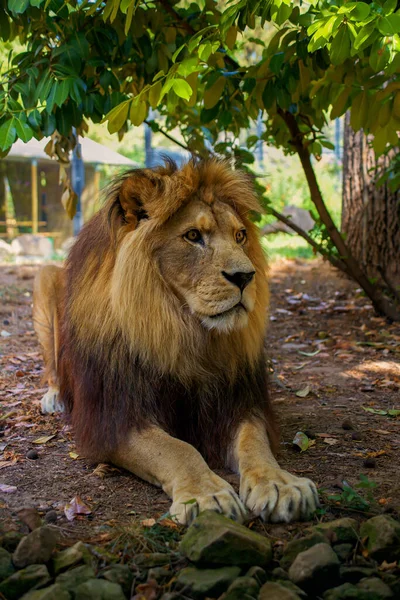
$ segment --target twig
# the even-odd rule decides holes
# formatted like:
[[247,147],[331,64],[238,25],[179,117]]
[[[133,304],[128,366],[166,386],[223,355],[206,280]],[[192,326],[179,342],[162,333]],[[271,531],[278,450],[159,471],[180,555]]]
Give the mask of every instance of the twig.
[[[168,139],[185,150],[192,154],[197,154],[196,152],[192,151],[189,147],[178,140],[172,136],[170,134],[160,127],[159,126],[158,132],[165,136]],[[147,120],[143,121],[149,126],[151,127],[150,123],[151,122]]]

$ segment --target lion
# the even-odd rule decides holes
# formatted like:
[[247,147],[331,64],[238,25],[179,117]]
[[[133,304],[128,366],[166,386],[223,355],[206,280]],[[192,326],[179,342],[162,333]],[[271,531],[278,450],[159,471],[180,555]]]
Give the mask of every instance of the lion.
[[[46,266],[38,273],[34,289],[34,326],[43,349],[49,389],[41,401],[44,414],[63,410],[69,415],[79,451],[92,460],[113,463],[160,487],[173,501],[169,512],[178,523],[188,524],[202,511],[210,509],[242,522],[249,513],[275,523],[308,518],[319,504],[315,483],[281,469],[274,456],[277,440],[277,428],[268,394],[267,373],[264,344],[269,298],[266,261],[250,214],[261,211],[250,177],[224,162],[212,160],[202,162],[190,161],[179,169],[170,161],[160,168],[132,170],[115,181],[109,189],[105,204],[80,232],[63,267]],[[239,494],[210,467],[225,467],[240,474]]]

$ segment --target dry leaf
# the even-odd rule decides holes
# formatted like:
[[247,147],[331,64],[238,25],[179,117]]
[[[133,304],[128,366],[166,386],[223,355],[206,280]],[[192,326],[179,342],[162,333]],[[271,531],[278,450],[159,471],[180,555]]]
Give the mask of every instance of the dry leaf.
[[156,600],[159,594],[159,587],[157,583],[154,579],[151,579],[145,583],[140,584],[136,586],[136,591],[137,593],[133,596],[132,600]]
[[55,435],[51,435],[47,436],[44,436],[40,437],[33,441],[34,444],[36,444],[40,445],[45,444],[55,437]]
[[16,486],[4,484],[0,483],[0,493],[13,493],[17,491],[17,487]]
[[148,518],[150,519],[145,519],[141,521],[142,526],[145,527],[152,527],[156,524],[156,520],[153,518]]
[[9,461],[3,460],[5,461],[0,461],[0,469],[6,468],[13,465],[17,462],[17,458],[13,458],[12,460],[7,460]]
[[307,385],[306,387],[295,392],[295,395],[302,398],[307,396],[310,392],[310,386]]
[[325,443],[329,445],[333,445],[337,444],[339,440],[334,438],[328,437],[326,437],[323,439],[324,443]]
[[165,527],[167,527],[173,529],[179,529],[179,527],[177,523],[171,519],[169,518],[164,518],[159,521],[159,524]]
[[75,516],[80,514],[87,515],[92,513],[91,509],[81,500],[79,496],[75,496],[70,502],[65,505],[64,510],[65,515],[69,521],[74,520]]
[[71,459],[75,460],[79,458],[79,454],[76,453],[71,451],[70,453],[69,451],[69,455]]

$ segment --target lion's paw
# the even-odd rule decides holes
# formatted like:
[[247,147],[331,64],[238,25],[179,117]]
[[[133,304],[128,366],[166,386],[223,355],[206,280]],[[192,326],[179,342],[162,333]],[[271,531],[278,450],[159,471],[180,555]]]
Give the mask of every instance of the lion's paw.
[[229,484],[219,477],[215,476],[212,480],[206,482],[200,487],[201,492],[190,492],[190,490],[183,490],[174,495],[174,501],[170,509],[170,513],[173,519],[183,525],[188,525],[197,517],[199,513],[207,510],[211,510],[224,515],[242,524],[247,512],[245,508],[238,496]]
[[287,523],[294,520],[307,520],[315,511],[319,504],[318,492],[314,483],[307,478],[300,478],[280,469],[271,469],[261,472],[255,469],[244,474],[241,479],[240,496],[245,505],[255,516],[259,516],[265,521],[269,521],[274,523],[283,522]]
[[43,397],[41,401],[41,412],[44,414],[52,414],[58,412],[64,412],[64,407],[59,397],[59,389],[56,387],[50,387],[49,389]]

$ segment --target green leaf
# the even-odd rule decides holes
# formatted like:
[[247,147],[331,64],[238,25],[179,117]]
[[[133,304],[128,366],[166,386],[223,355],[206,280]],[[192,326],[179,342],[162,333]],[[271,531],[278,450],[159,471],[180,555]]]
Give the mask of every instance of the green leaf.
[[391,416],[395,417],[400,416],[400,409],[391,409],[389,410],[388,411],[388,415]]
[[182,44],[173,54],[171,59],[173,63],[175,63],[177,58],[180,53],[184,48],[186,45],[187,44]]
[[129,115],[131,121],[134,126],[140,126],[146,118],[148,110],[146,102],[142,101],[133,101],[130,108]]
[[280,52],[273,55],[270,61],[270,69],[274,74],[278,75],[280,71],[284,61],[285,57],[285,53],[284,52]]
[[25,12],[29,5],[29,0],[8,0],[8,6],[9,10],[13,12],[15,14],[21,14]]
[[315,440],[310,440],[306,434],[300,431],[298,432],[297,432],[292,442],[293,445],[297,446],[300,450],[301,452],[305,452],[309,447],[315,444]]
[[179,74],[183,76],[184,77],[186,77],[192,73],[201,69],[198,58],[195,55],[194,57],[188,58],[183,61],[179,65],[177,72]]
[[347,103],[352,89],[350,86],[346,86],[341,92],[336,99],[332,106],[330,117],[331,119],[335,119],[344,114],[347,108]]
[[372,22],[361,28],[354,41],[354,50],[362,50],[371,44],[372,44],[376,36],[375,22]]
[[347,24],[344,23],[339,29],[332,42],[330,52],[330,57],[332,64],[336,66],[342,64],[346,59],[350,57],[351,41],[349,33]]
[[114,133],[120,130],[125,123],[127,119],[130,105],[131,101],[128,100],[123,102],[115,107],[105,116],[104,121],[108,121],[107,126],[109,132]]
[[157,82],[156,84],[152,85],[149,91],[149,101],[150,105],[153,109],[157,108],[158,104],[159,104],[162,86],[161,82]]
[[369,63],[372,69],[376,72],[382,71],[389,61],[390,57],[390,48],[384,39],[377,39],[373,44],[371,50],[369,59]]
[[369,16],[371,7],[370,6],[370,5],[364,2],[354,2],[355,6],[350,15],[350,19],[358,21],[363,21]]
[[34,133],[31,128],[27,123],[22,121],[17,118],[15,118],[15,127],[17,135],[22,141],[26,143],[33,137],[33,133]]
[[351,108],[350,122],[352,129],[356,132],[360,129],[365,126],[368,115],[368,94],[365,92],[360,92],[353,101]]
[[310,392],[310,386],[306,385],[305,388],[300,389],[296,391],[295,395],[302,398],[307,396]]
[[386,0],[383,5],[383,13],[386,15],[388,15],[392,13],[396,10],[397,6],[397,0]]
[[173,82],[172,88],[176,95],[188,101],[191,97],[193,92],[191,86],[183,79],[174,79]]
[[391,36],[397,33],[400,33],[400,14],[396,13],[397,14],[389,14],[391,15],[381,17],[378,22],[378,29],[382,35]]
[[5,150],[9,148],[14,142],[16,138],[16,126],[15,128],[16,121],[14,117],[11,118],[4,122],[0,127],[0,149]]

